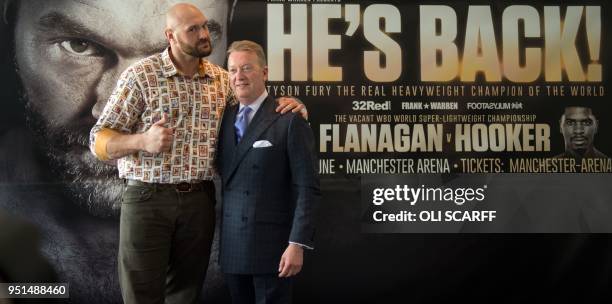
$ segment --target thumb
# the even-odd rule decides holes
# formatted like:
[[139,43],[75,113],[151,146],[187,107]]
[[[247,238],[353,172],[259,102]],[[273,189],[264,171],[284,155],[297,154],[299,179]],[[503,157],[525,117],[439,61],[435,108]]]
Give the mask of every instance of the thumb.
[[162,114],[162,118],[153,124],[155,126],[163,126],[167,121],[167,115],[168,114],[164,113]]
[[285,257],[284,254],[281,258],[279,265],[279,267],[278,271],[281,272],[283,270],[285,262]]

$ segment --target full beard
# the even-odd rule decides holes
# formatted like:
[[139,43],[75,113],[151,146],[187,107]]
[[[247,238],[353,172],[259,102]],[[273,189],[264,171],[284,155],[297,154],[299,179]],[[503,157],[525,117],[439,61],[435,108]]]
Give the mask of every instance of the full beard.
[[123,181],[119,179],[116,166],[110,165],[97,160],[88,150],[90,126],[78,125],[63,125],[59,126],[48,123],[42,115],[30,103],[26,102],[26,121],[28,126],[33,133],[38,146],[46,157],[54,179],[63,184],[66,194],[78,205],[92,215],[100,217],[118,217],[121,196],[123,188]]
[[[198,45],[192,46],[179,40],[178,41],[178,42],[181,48],[185,53],[197,58],[203,58],[209,56],[212,52],[212,45],[209,40],[202,40],[198,41]],[[207,43],[208,47],[209,48],[202,49],[198,49],[199,45],[206,45]]]

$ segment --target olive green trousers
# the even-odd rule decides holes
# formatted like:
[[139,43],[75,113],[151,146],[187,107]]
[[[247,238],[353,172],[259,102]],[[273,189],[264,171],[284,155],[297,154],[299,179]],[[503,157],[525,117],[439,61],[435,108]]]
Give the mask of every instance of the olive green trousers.
[[130,182],[126,187],[122,198],[120,222],[120,235],[118,261],[119,277],[124,303],[195,303],[198,299],[205,277],[209,259],[215,224],[214,206],[215,202],[215,192],[213,182],[205,182],[202,188],[192,192],[180,192],[168,185],[138,183]]

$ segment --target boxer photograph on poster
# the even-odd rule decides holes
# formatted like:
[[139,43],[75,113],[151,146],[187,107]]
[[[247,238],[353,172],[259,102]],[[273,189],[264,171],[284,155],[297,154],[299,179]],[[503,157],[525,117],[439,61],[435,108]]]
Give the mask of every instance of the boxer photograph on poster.
[[595,136],[597,135],[599,123],[592,111],[591,108],[582,106],[569,106],[564,109],[564,112],[559,121],[560,131],[563,136],[565,144],[565,152],[554,157],[563,158],[568,158],[568,157],[580,159],[587,158],[609,158],[605,154],[596,149],[594,145]]
[[[118,209],[112,206],[119,202],[125,181],[118,178],[116,166],[98,161],[88,150],[89,132],[99,116],[122,72],[133,63],[149,55],[161,52],[167,45],[164,33],[166,11],[173,3],[169,1],[66,1],[3,0],[3,29],[4,81],[11,84],[12,88],[5,103],[11,103],[15,114],[24,113],[21,119],[18,115],[2,117],[11,120],[10,124],[3,123],[1,153],[3,162],[2,179],[4,187],[0,194],[0,205],[14,214],[38,224],[43,232],[42,250],[63,280],[71,283],[71,298],[76,302],[99,303],[117,302],[121,300],[117,273],[118,227]],[[192,1],[205,12],[209,20],[210,42],[213,46],[209,61],[224,65],[228,25],[233,5],[232,1],[204,1]]]

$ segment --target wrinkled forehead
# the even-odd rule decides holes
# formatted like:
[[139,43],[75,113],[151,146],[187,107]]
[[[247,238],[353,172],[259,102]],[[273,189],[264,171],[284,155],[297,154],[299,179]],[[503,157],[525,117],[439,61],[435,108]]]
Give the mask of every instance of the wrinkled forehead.
[[[178,1],[162,0],[48,0],[18,0],[20,7],[29,14],[22,15],[36,17],[52,11],[77,19],[86,20],[93,24],[103,22],[104,27],[116,29],[133,30],[143,28],[158,28],[162,30],[165,24],[165,15],[169,8],[178,3],[190,3],[199,8],[209,20],[213,19],[225,27],[231,6],[232,0],[184,0]],[[111,18],[114,23],[107,23]]]
[[181,28],[186,28],[195,25],[199,25],[205,23],[207,19],[202,12],[191,8],[190,8],[181,11],[177,11],[167,14],[167,26],[174,29]]
[[580,120],[592,119],[594,120],[595,118],[590,108],[582,107],[567,107],[565,110],[564,115],[565,119]]

